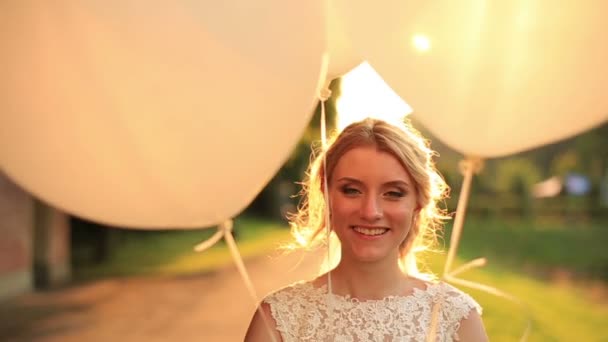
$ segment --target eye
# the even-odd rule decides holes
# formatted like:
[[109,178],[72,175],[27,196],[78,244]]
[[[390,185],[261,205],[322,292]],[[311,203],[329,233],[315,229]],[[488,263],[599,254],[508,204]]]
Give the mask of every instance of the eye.
[[358,189],[350,186],[344,186],[341,188],[341,192],[345,194],[345,195],[352,196],[357,195],[361,193]]
[[401,190],[392,190],[385,193],[385,196],[394,199],[398,199],[406,196],[406,192]]

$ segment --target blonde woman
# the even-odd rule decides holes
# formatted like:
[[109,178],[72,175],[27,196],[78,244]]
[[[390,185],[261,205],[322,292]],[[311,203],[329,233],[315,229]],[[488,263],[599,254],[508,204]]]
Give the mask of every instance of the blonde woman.
[[[271,341],[273,336],[275,341],[426,341],[430,335],[438,341],[488,341],[481,318],[481,306],[467,294],[419,270],[416,255],[433,246],[446,214],[437,207],[437,202],[445,197],[447,186],[435,169],[432,159],[433,155],[427,144],[412,127],[406,124],[393,125],[377,119],[367,119],[350,125],[331,141],[326,152],[321,152],[311,164],[303,191],[303,203],[291,220],[295,240],[303,249],[326,245],[328,229],[339,241],[337,265],[315,279],[297,283],[277,291],[266,297],[253,318],[246,336],[245,341]],[[434,307],[438,312],[435,323],[431,323]]]

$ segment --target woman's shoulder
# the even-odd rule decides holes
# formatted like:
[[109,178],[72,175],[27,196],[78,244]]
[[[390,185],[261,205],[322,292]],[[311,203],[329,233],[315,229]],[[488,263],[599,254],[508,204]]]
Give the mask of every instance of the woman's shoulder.
[[470,312],[474,309],[480,316],[482,313],[482,307],[472,296],[456,287],[445,282],[438,282],[433,284],[429,285],[429,291],[433,298],[433,302],[442,304],[442,311],[455,320],[459,321],[464,318],[467,318]]
[[294,301],[299,301],[303,299],[309,300],[313,297],[317,297],[321,294],[321,290],[314,287],[312,281],[299,281],[278,289],[270,293],[264,298],[263,302],[267,303],[271,305],[279,303],[288,303]]
[[322,307],[323,303],[323,294],[322,289],[315,288],[311,281],[301,281],[289,285],[274,291],[269,294],[263,299],[262,304],[275,322],[276,330],[280,332],[284,339],[291,341],[297,340],[295,335],[299,326],[305,322],[301,321],[301,317],[303,317],[314,308]]

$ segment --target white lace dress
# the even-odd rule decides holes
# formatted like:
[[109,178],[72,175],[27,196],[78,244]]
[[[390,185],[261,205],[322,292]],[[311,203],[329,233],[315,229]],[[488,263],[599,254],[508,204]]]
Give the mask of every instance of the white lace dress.
[[270,305],[271,313],[284,342],[301,341],[316,341],[355,342],[371,341],[396,342],[425,341],[430,326],[433,304],[442,301],[436,335],[437,341],[449,341],[458,340],[457,331],[461,322],[474,308],[481,315],[481,306],[468,295],[452,286],[444,283],[429,284],[425,290],[415,289],[410,296],[390,296],[380,300],[370,300],[362,301],[352,298],[333,294],[328,296],[326,286],[316,288],[309,282],[300,282],[284,288],[266,297],[264,301]]

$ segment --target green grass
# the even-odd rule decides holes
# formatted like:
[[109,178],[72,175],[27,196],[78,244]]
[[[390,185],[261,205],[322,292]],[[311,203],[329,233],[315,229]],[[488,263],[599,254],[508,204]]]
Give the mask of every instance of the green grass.
[[[98,278],[153,274],[158,275],[174,275],[210,272],[233,263],[232,258],[224,241],[219,242],[209,249],[201,253],[193,251],[194,246],[210,237],[217,231],[214,227],[209,229],[177,231],[127,231],[121,232],[120,241],[116,243],[108,259],[99,264],[83,264],[74,268],[76,280],[93,280]],[[235,222],[234,228],[239,250],[243,258],[247,258],[265,254],[269,251],[277,248],[282,241],[286,241],[289,237],[289,231],[285,225],[248,217],[239,217]]]
[[[463,273],[460,278],[492,286],[510,294],[524,302],[525,306],[510,301],[478,290],[462,288],[476,298],[484,308],[484,320],[491,341],[517,341],[522,335],[529,320],[533,324],[528,341],[608,341],[608,282],[608,254],[605,250],[608,240],[608,224],[601,222],[568,224],[563,222],[529,222],[501,219],[483,220],[472,217],[466,219],[458,251],[458,264],[480,257],[485,257],[488,262],[487,266]],[[446,255],[432,255],[429,260],[429,267],[439,275],[442,270]],[[451,227],[448,227],[445,240],[449,241]]]
[[[461,278],[489,285],[511,294],[526,303],[526,307],[474,289],[461,288],[472,295],[484,308],[484,321],[491,341],[519,341],[529,319],[533,323],[529,341],[608,341],[608,315],[607,278],[608,253],[604,252],[608,235],[608,223],[586,223],[568,224],[476,219],[471,217],[466,220],[458,254],[457,264],[482,256],[488,258],[488,266],[462,273]],[[135,274],[187,274],[208,272],[233,264],[226,246],[222,242],[202,254],[193,252],[191,247],[213,234],[214,229],[201,231],[139,232],[128,233],[112,254],[111,258],[102,264],[77,270],[81,279],[93,279],[109,276],[123,276]],[[251,218],[238,218],[236,222],[239,248],[244,258],[272,253],[280,243],[288,240],[288,231],[285,226]],[[445,261],[445,254],[429,254],[429,267],[439,275]],[[567,275],[565,280],[554,276],[558,271]],[[600,286],[599,296],[590,284]],[[449,226],[445,240],[449,242]]]
[[[608,222],[527,222],[520,220],[493,219],[483,220],[472,217],[466,220],[464,225],[459,254],[468,259],[484,256],[488,257],[491,261],[506,267],[517,267],[518,271],[525,270],[533,272],[540,276],[549,277],[554,273],[571,273],[573,277],[608,281],[608,254],[605,249],[608,244]],[[449,226],[445,241],[449,241]]]
[[[463,273],[460,278],[494,287],[519,299],[524,305],[474,289],[458,286],[463,290],[472,295],[482,306],[484,310],[483,318],[489,335],[492,341],[518,341],[524,333],[528,320],[532,325],[528,341],[608,341],[608,302],[606,298],[601,301],[596,301],[592,294],[583,286],[572,283],[561,284],[535,278],[509,267],[493,265],[490,260],[490,265]],[[429,259],[430,268],[439,274],[446,257],[439,255],[435,255]],[[464,260],[460,259],[458,264],[462,264]]]

